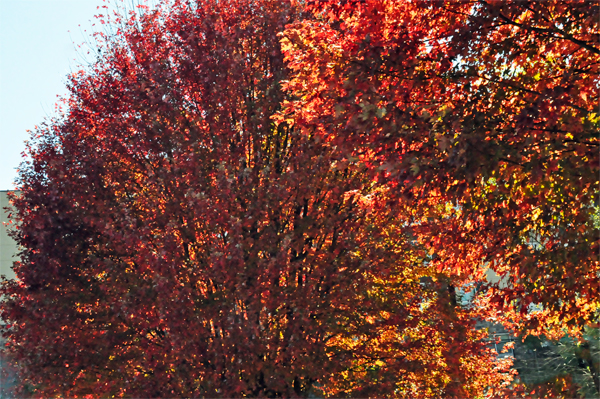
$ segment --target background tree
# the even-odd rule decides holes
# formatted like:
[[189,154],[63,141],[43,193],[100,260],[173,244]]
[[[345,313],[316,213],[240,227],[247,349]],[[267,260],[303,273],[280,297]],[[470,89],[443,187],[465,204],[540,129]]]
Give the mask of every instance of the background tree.
[[[586,328],[584,334],[585,341],[579,341],[566,336],[557,341],[552,341],[543,336],[539,337],[530,336],[523,340],[517,340],[515,347],[515,366],[519,371],[519,380],[531,390],[535,390],[539,397],[543,397],[544,393],[554,392],[558,391],[566,397],[583,397],[592,398],[597,396],[598,377],[592,372],[598,368],[600,356],[598,333],[598,328]],[[589,363],[595,363],[590,368]]]
[[[282,101],[294,99],[280,90],[287,76],[277,34],[303,14],[292,2],[268,1],[175,1],[161,9],[149,9],[116,22],[115,36],[102,36],[101,56],[92,67],[71,76],[65,114],[37,130],[27,148],[31,161],[22,168],[19,184],[21,195],[13,199],[19,224],[14,236],[23,249],[15,269],[18,280],[3,283],[2,319],[7,320],[8,349],[19,367],[23,393],[37,396],[95,397],[306,396],[318,389],[326,395],[379,395],[403,397],[478,396],[509,381],[506,362],[498,362],[473,324],[479,310],[460,306],[446,271],[438,270],[426,248],[418,242],[414,209],[390,205],[389,187],[375,184],[368,170],[370,159],[349,158],[315,134],[309,135],[279,113]],[[449,212],[432,207],[431,212]]]

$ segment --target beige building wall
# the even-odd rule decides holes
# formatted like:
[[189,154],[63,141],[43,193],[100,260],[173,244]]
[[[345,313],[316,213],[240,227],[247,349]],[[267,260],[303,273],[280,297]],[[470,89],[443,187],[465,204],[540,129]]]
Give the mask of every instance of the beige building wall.
[[[14,278],[14,273],[12,269],[12,263],[16,260],[17,246],[14,240],[8,236],[7,232],[11,225],[8,215],[4,208],[10,207],[8,196],[8,191],[0,191],[0,275],[4,275],[8,278]],[[13,370],[10,366],[5,354],[1,349],[4,339],[0,336],[0,398],[6,398],[13,397],[11,394],[11,388],[16,384],[16,378]],[[1,319],[0,323],[5,323]]]
[[15,256],[17,252],[17,246],[14,240],[8,236],[8,230],[11,226],[11,222],[8,217],[8,213],[3,209],[10,206],[8,196],[7,197],[8,191],[0,191],[0,219],[1,223],[0,232],[0,275],[4,275],[8,278],[14,278],[14,274],[12,268],[12,263],[16,260]]

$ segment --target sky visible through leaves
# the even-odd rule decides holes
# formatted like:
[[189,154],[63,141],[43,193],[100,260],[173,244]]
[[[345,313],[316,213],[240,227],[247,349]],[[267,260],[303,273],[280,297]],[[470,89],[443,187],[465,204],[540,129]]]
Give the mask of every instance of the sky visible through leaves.
[[83,62],[88,48],[85,42],[92,30],[98,28],[92,26],[94,15],[98,13],[97,6],[104,4],[101,0],[0,0],[0,190],[14,189],[14,182],[28,135],[27,130],[32,130],[46,118],[56,115],[55,106],[58,95],[66,95],[66,76]]

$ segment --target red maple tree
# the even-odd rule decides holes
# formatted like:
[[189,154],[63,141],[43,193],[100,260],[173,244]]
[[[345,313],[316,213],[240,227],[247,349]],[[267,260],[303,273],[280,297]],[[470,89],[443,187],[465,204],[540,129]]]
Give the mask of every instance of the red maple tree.
[[[423,215],[418,227],[420,242],[429,248],[439,269],[450,275],[455,286],[473,283],[489,287],[478,303],[489,311],[486,317],[532,334],[544,333],[555,338],[566,331],[576,334],[586,325],[598,325],[599,282],[598,134],[599,36],[599,3],[584,1],[474,1],[396,2],[377,1],[328,1],[310,2],[314,18],[300,21],[287,28],[281,42],[293,75],[286,88],[297,97],[286,105],[284,115],[337,148],[345,148],[347,156],[363,155],[377,180],[396,185],[396,196]],[[585,364],[600,390],[597,362]],[[500,281],[490,285],[482,273],[488,269],[500,276]],[[447,208],[448,213],[431,213],[436,208]]]
[[[474,269],[487,265],[511,284],[496,293],[493,300],[506,307],[517,302],[517,312],[524,314],[531,304],[539,304],[559,323],[581,326],[596,319],[598,291],[598,143],[598,66],[600,50],[598,43],[598,4],[582,1],[513,2],[480,0],[457,2],[324,1],[311,3],[315,17],[291,25],[284,34],[283,47],[293,74],[287,89],[298,97],[286,107],[287,115],[334,146],[345,146],[347,154],[363,154],[380,179],[397,185],[398,198],[424,204],[452,205],[455,217],[427,222],[422,237],[437,255],[440,266],[455,275],[475,275]],[[535,328],[540,319],[531,319],[528,328]]]
[[[322,1],[308,4],[269,0],[181,1],[116,20],[116,34],[102,37],[102,55],[92,67],[71,76],[65,113],[34,133],[19,183],[21,194],[13,199],[19,223],[14,235],[22,249],[15,271],[18,280],[3,283],[1,309],[9,351],[19,368],[23,395],[79,397],[303,397],[315,394],[330,396],[449,397],[501,396],[511,379],[509,361],[501,360],[487,347],[486,332],[475,328],[477,319],[498,320],[535,333],[579,328],[595,320],[598,303],[597,217],[598,117],[591,108],[597,102],[597,24],[582,3]],[[485,270],[492,269],[504,279],[485,290]],[[459,299],[480,285],[475,307]],[[529,313],[530,304],[543,304],[541,312]]]

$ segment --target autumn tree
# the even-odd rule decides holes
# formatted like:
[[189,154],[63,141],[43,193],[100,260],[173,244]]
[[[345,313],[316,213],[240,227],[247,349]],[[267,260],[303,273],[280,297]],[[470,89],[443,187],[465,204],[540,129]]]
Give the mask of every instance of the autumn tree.
[[[598,112],[598,67],[600,51],[598,40],[598,3],[583,1],[482,1],[395,2],[377,1],[329,1],[311,2],[314,17],[288,27],[281,42],[293,75],[287,89],[298,97],[286,105],[286,112],[308,131],[319,135],[332,146],[344,146],[349,157],[359,154],[367,158],[374,175],[397,186],[397,197],[427,215],[432,203],[451,207],[454,217],[432,218],[422,225],[421,241],[436,254],[435,262],[459,281],[481,275],[478,271],[483,265],[504,278],[489,298],[496,308],[510,313],[510,319],[533,331],[552,325],[577,329],[597,320],[598,310]],[[535,303],[544,309],[535,315],[527,313]]]
[[[598,85],[600,53],[597,1],[470,1],[400,2],[374,0],[370,1],[316,1],[309,4],[315,18],[302,20],[287,28],[282,43],[293,76],[286,88],[297,97],[286,105],[286,113],[311,134],[317,134],[332,146],[345,148],[348,157],[363,155],[377,179],[396,186],[398,201],[407,202],[425,218],[419,225],[420,242],[430,248],[438,268],[451,276],[453,286],[488,285],[483,274],[488,268],[501,277],[478,303],[489,310],[488,317],[533,335],[545,332],[557,337],[566,330],[574,334],[598,322],[599,273],[598,252]],[[598,382],[598,363],[590,360],[585,366]],[[436,207],[448,207],[452,215],[437,216],[430,211]]]
[[[115,35],[99,35],[101,54],[96,64],[71,76],[63,114],[34,131],[19,179],[20,196],[13,198],[18,226],[13,235],[23,250],[14,268],[18,280],[3,283],[1,317],[8,322],[3,334],[21,375],[21,394],[42,397],[304,397],[314,392],[332,396],[473,397],[492,393],[510,380],[507,362],[498,361],[484,341],[485,332],[473,328],[480,309],[460,305],[450,273],[439,268],[429,248],[419,241],[423,215],[395,200],[396,187],[372,178],[370,154],[347,155],[347,148],[333,146],[317,131],[308,134],[302,120],[287,117],[281,106],[298,98],[296,94],[282,91],[282,84],[289,79],[278,40],[286,25],[305,18],[304,10],[294,3],[268,0],[179,1],[114,20]],[[454,210],[431,204],[431,214],[446,219]]]

